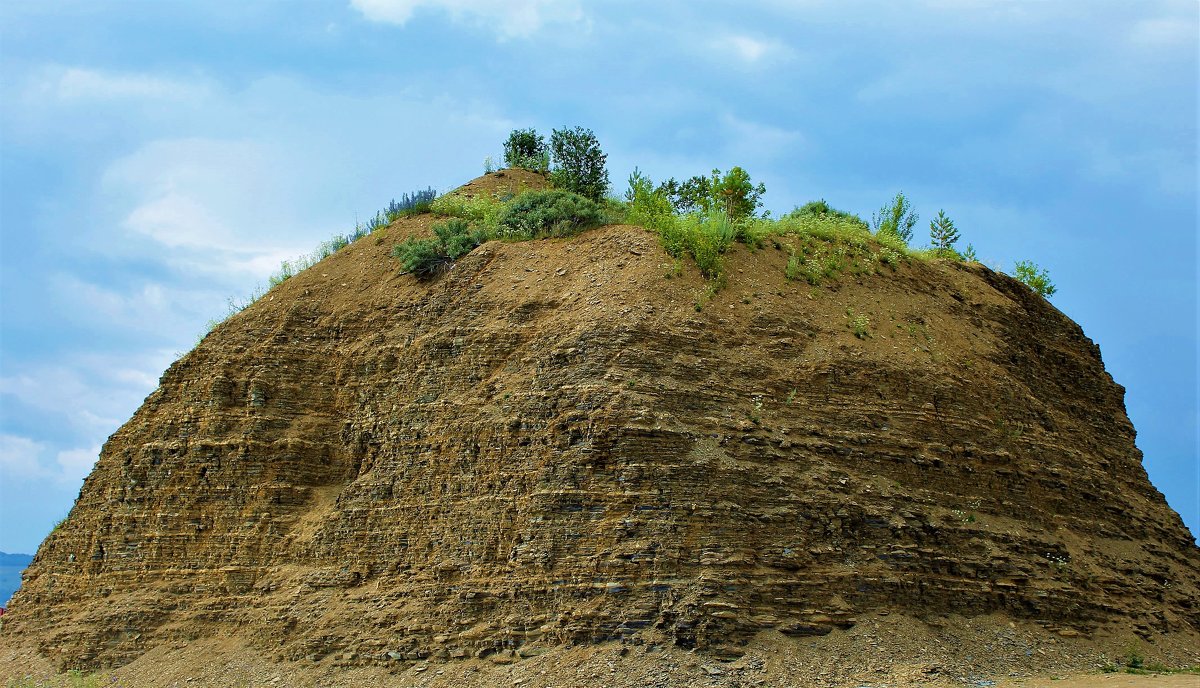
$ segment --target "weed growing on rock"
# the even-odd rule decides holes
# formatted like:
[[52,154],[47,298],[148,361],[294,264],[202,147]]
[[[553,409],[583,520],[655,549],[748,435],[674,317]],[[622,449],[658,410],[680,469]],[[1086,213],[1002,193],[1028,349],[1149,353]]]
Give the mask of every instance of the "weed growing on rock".
[[1050,280],[1048,272],[1030,261],[1019,261],[1015,264],[1014,277],[1032,289],[1040,295],[1047,298],[1053,295],[1057,290]]
[[869,327],[870,321],[868,317],[864,314],[856,314],[851,308],[847,308],[846,312],[847,320],[847,326],[852,330],[854,335],[861,340],[870,337]]
[[918,215],[912,211],[910,202],[902,192],[898,192],[891,202],[885,205],[876,213],[872,217],[872,227],[876,236],[887,235],[897,238],[906,245],[912,238],[912,231],[918,219]]

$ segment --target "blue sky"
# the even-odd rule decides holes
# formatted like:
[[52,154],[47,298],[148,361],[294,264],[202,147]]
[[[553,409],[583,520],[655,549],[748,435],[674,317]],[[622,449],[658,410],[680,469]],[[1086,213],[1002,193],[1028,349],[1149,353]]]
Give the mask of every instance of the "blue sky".
[[1197,65],[1200,5],[1193,1],[1007,0],[675,2],[536,0],[354,0],[350,2],[4,1],[0,13],[0,550],[31,552],[72,503],[104,440],[135,410],[171,361],[193,346],[209,320],[261,284],[281,260],[304,253],[407,191],[431,186],[443,191],[478,175],[512,128],[583,125],[597,132],[618,188],[636,164],[654,180],[740,165],[767,185],[766,206],[778,214],[817,197],[865,216],[902,189],[924,220],[945,209],[985,262],[1010,271],[1015,260],[1030,259],[1047,268],[1060,291],[1052,300],[1099,344],[1109,371],[1127,390],[1126,401],[1151,478],[1193,530],[1200,533],[1200,476],[1197,465]]

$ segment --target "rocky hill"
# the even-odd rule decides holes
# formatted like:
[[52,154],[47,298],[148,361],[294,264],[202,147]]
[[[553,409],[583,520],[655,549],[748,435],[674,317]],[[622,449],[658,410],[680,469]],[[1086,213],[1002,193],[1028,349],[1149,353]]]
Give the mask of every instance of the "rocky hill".
[[[0,633],[12,656],[60,667],[118,667],[147,656],[160,674],[166,657],[227,637],[260,661],[295,667],[410,673],[432,660],[455,668],[480,660],[496,665],[593,646],[689,652],[710,662],[738,659],[756,647],[815,647],[875,628],[876,647],[900,641],[888,623],[976,628],[1107,647],[1134,642],[1177,662],[1200,640],[1200,553],[1181,521],[1147,479],[1119,387],[1104,370],[1099,350],[1072,321],[1022,284],[978,264],[911,259],[879,274],[847,275],[816,287],[785,279],[786,251],[737,246],[727,258],[727,285],[709,298],[694,268],[675,276],[655,236],[640,227],[608,226],[568,239],[483,244],[431,282],[400,274],[388,251],[402,236],[426,232],[433,218],[418,215],[376,232],[287,281],[223,324],[163,374],[159,387],[106,445],[69,518],[41,547]],[[1032,654],[1029,643],[989,646],[994,657]],[[600,674],[570,685],[612,685]],[[974,641],[965,634],[950,661]]]

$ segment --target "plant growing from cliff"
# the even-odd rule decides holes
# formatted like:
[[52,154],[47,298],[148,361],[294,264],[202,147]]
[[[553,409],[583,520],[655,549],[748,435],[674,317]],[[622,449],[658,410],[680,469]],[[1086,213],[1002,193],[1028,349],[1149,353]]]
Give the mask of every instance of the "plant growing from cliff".
[[504,163],[511,168],[521,168],[533,171],[545,173],[549,166],[549,152],[544,137],[538,134],[534,128],[513,130],[504,144]]
[[487,239],[486,232],[479,230],[472,230],[469,224],[464,220],[456,218],[433,226],[434,238],[426,239],[410,238],[394,247],[393,254],[401,263],[404,271],[425,278],[429,277],[444,269],[455,260],[468,253]]
[[860,339],[867,339],[870,335],[869,328],[870,322],[868,317],[863,314],[856,314],[851,308],[847,308],[846,312],[847,320],[847,325],[853,332],[856,337]]
[[550,175],[551,180],[555,187],[576,193],[598,203],[604,196],[609,186],[609,179],[606,167],[606,155],[602,152],[595,136],[591,130],[579,127],[572,129],[552,130],[550,146],[554,165]]
[[1015,264],[1014,277],[1042,296],[1048,298],[1058,291],[1050,280],[1048,272],[1030,261],[1019,261]]
[[872,229],[877,236],[889,235],[897,238],[906,245],[911,241],[913,229],[918,219],[917,213],[912,212],[910,201],[904,196],[903,192],[898,192],[891,202],[885,205],[876,213],[872,217]]

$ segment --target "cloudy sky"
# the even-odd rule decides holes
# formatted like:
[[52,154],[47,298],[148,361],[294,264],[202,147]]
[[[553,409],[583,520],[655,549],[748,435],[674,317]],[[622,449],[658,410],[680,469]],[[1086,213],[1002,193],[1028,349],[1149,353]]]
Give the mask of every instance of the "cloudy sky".
[[1197,452],[1197,3],[1193,0],[913,0],[761,0],[735,3],[671,0],[353,0],[346,2],[3,0],[0,14],[0,550],[31,552],[72,503],[104,440],[135,410],[170,362],[195,344],[206,323],[263,282],[281,259],[299,255],[405,192],[431,186],[443,191],[478,175],[513,127],[583,125],[596,131],[619,186],[635,165],[655,179],[741,165],[767,186],[766,205],[777,213],[817,197],[866,216],[901,189],[926,221],[944,208],[987,263],[1007,270],[1020,258],[1046,266],[1060,291],[1052,301],[1100,345],[1109,371],[1122,386],[1151,478],[1194,531],[1199,533]]

